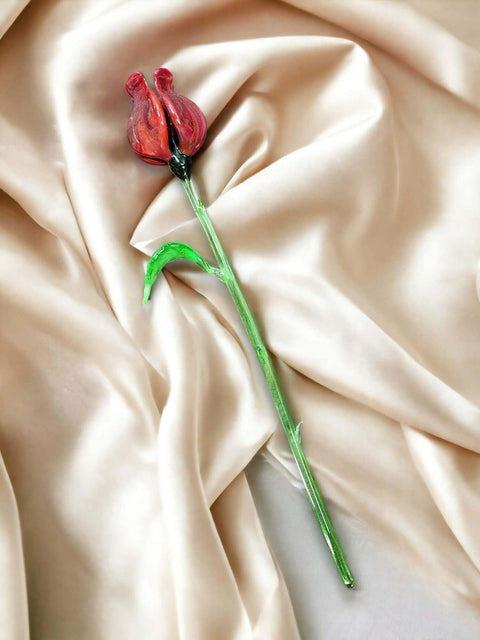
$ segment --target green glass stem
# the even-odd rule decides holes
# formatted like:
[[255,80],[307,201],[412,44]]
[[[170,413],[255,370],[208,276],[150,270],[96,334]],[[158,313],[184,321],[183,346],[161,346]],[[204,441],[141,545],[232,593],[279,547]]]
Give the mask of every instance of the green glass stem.
[[255,350],[264,374],[294,457],[301,475],[306,491],[315,515],[342,580],[347,587],[354,587],[354,581],[335,531],[310,468],[301,444],[300,425],[296,425],[290,413],[271,359],[260,333],[259,329],[238,282],[204,205],[197,192],[191,178],[186,178],[182,183],[192,206],[206,234],[224,281],[238,310],[249,338]]

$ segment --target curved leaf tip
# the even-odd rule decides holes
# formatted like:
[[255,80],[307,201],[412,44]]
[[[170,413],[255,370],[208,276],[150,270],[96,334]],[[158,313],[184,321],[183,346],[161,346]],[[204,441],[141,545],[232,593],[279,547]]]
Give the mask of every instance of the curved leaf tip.
[[223,275],[222,271],[210,263],[201,256],[191,247],[182,243],[176,242],[171,242],[163,245],[152,255],[146,269],[144,291],[143,304],[146,304],[150,298],[152,288],[158,275],[167,263],[177,259],[184,259],[192,261],[205,271],[223,280]]

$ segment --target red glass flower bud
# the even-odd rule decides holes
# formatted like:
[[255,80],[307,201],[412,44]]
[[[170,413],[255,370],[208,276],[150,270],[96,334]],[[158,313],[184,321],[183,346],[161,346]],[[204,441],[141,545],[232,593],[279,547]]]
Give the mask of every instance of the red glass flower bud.
[[151,164],[168,164],[173,172],[183,180],[191,174],[191,157],[196,154],[205,141],[207,130],[206,119],[199,107],[190,100],[174,91],[171,71],[165,68],[159,68],[153,73],[157,94],[150,88],[143,74],[139,72],[133,73],[126,82],[126,89],[131,97],[133,105],[128,124],[128,139],[135,153],[143,160]]

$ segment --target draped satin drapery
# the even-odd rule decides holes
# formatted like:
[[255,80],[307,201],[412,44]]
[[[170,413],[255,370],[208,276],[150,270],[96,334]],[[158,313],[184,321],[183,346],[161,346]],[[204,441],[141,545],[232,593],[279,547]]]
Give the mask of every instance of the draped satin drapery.
[[260,371],[228,295],[219,281],[189,266],[172,264],[158,282],[150,305],[141,306],[146,257],[167,240],[187,242],[209,258],[208,245],[179,184],[166,170],[141,164],[128,146],[125,133],[130,104],[123,85],[130,72],[166,66],[173,71],[178,91],[195,100],[206,114],[210,133],[194,165],[194,176],[275,359],[295,416],[301,421],[304,446],[325,495],[366,524],[446,593],[479,606],[480,301],[477,277],[480,252],[480,23],[476,0],[458,2],[211,0],[207,1],[5,0],[0,7],[1,164],[0,169],[1,316],[0,539],[1,629],[8,640],[32,637],[41,640],[114,638],[294,640],[299,634],[284,583],[261,530],[243,470],[259,449],[296,482],[295,470]]

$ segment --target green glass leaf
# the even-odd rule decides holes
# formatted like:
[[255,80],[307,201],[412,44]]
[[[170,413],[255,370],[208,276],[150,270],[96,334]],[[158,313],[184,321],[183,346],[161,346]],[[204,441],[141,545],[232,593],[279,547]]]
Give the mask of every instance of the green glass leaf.
[[184,259],[192,261],[206,272],[214,275],[223,280],[223,275],[222,271],[210,263],[201,256],[191,247],[185,244],[177,242],[171,242],[163,245],[152,255],[146,269],[143,305],[149,300],[152,288],[158,275],[167,263],[177,259]]

